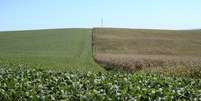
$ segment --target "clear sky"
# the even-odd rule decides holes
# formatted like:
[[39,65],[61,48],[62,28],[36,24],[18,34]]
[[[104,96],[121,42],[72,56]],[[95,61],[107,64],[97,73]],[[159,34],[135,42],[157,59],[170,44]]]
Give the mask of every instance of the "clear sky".
[[104,27],[117,27],[140,28],[151,28],[174,29],[194,29],[201,28],[201,0],[0,0],[0,30],[27,30],[32,29],[55,28],[76,28],[81,27],[87,28],[96,27],[100,26],[101,18],[103,18]]

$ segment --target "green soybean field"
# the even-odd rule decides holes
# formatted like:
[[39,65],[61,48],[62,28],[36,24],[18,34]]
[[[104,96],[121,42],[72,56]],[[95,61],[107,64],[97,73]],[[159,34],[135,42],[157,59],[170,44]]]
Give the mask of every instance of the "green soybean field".
[[0,67],[0,100],[11,101],[16,100],[20,101],[23,100],[27,101],[32,100],[36,100],[45,101],[50,100],[75,101],[79,100],[84,101],[142,101],[150,101],[154,100],[161,101],[173,101],[177,100],[186,101],[192,100],[196,101],[201,100],[201,80],[199,79],[184,78],[172,77],[168,77],[160,75],[139,73],[133,74],[115,72],[101,73],[102,72],[96,73],[88,72],[83,73],[71,72],[57,72],[49,70],[46,70],[21,68],[15,69],[7,67]]

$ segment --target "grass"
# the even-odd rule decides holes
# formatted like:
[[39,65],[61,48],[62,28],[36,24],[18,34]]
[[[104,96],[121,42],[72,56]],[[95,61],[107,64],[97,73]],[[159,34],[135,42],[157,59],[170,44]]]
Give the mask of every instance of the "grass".
[[153,71],[162,72],[164,73],[168,71],[168,73],[179,74],[180,72],[191,73],[195,73],[191,71],[197,70],[201,72],[201,39],[201,30],[159,30],[137,29],[124,29],[102,28],[94,28],[93,31],[93,44],[94,56],[97,62],[109,68],[113,67],[117,67],[125,69],[129,71],[144,70],[149,71],[147,72]]
[[92,55],[91,44],[91,30],[89,29],[52,29],[50,30],[42,30],[24,31],[2,32],[0,32],[0,64],[19,65],[33,68],[37,68],[52,69],[63,71],[92,71],[96,72],[97,71],[104,71],[104,69],[103,69],[94,62],[91,56]]

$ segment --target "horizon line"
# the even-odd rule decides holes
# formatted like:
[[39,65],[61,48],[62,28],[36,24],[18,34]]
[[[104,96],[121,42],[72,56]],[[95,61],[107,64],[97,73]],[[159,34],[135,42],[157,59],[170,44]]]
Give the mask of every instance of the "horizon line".
[[86,29],[101,28],[107,28],[122,29],[141,29],[156,30],[201,30],[201,28],[149,28],[135,27],[112,27],[106,26],[100,27],[102,26],[99,26],[95,27],[58,27],[50,28],[52,27],[48,28],[29,28],[15,29],[11,30],[13,29],[9,30],[0,30],[0,32],[5,32],[20,31],[30,31],[45,30],[50,30],[65,29]]

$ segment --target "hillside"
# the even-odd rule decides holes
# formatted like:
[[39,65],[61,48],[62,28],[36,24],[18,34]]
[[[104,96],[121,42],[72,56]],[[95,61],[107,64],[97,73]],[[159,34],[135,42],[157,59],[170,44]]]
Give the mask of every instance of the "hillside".
[[4,64],[15,65],[19,65],[23,67],[54,69],[64,71],[72,71],[76,70],[83,71],[104,71],[104,69],[103,69],[97,65],[96,65],[91,56],[91,30],[89,29],[52,29],[48,30],[42,30],[24,31],[2,32],[0,32],[0,65],[6,65]]
[[[191,67],[187,67],[191,62],[200,65],[200,53],[199,49],[200,37],[200,33],[192,31],[187,32],[146,30],[116,29],[93,29],[93,35],[91,29],[51,29],[49,30],[21,31],[9,32],[0,32],[0,101],[25,101],[29,100],[38,101],[52,101],[56,100],[69,101],[128,101],[136,100],[138,101],[157,100],[174,100],[199,100],[201,97],[201,69],[197,67],[193,64]],[[180,77],[173,75],[167,75],[152,73],[149,72],[156,70],[155,71],[166,70],[162,66],[171,70],[178,70],[173,73],[181,74],[180,69],[187,75]],[[129,73],[120,71],[105,71],[104,69],[94,62],[93,58],[100,64],[110,69],[119,68],[136,71],[138,68],[143,72]],[[151,67],[148,73],[144,71],[149,69],[146,67]],[[164,61],[166,61],[167,67],[164,66]],[[179,69],[178,65],[182,65],[183,67]],[[167,52],[166,49],[170,49]],[[187,64],[185,68],[184,64]]]
[[201,31],[195,30],[159,30],[137,29],[124,29],[102,28],[94,28],[93,31],[93,44],[94,56],[97,62],[98,62],[104,66],[109,69],[118,67],[119,68],[125,69],[129,71],[143,70],[152,71],[172,72],[177,73],[184,73],[191,71],[195,71],[190,69],[197,69],[197,66],[201,67],[201,40]]

